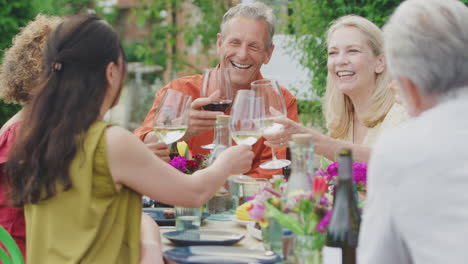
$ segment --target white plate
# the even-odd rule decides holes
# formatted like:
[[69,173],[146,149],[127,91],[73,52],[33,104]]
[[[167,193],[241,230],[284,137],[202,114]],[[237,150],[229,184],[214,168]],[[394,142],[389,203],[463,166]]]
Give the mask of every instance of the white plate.
[[260,229],[255,228],[255,221],[254,223],[250,223],[246,226],[249,234],[256,239],[260,241],[262,241],[262,234]]
[[241,220],[237,219],[236,215],[233,215],[232,220],[240,225],[246,226],[251,223],[255,223],[255,221],[253,221]]

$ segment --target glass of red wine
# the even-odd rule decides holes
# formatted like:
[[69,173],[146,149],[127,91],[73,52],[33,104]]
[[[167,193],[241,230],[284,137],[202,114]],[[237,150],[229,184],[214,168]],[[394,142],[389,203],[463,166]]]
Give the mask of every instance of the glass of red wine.
[[[232,101],[232,90],[229,69],[224,69],[217,67],[219,68],[206,69],[204,73],[202,86],[200,92],[200,98],[210,98],[211,103],[204,106],[203,105],[203,109],[209,111],[216,111],[225,112],[231,107]],[[206,145],[200,147],[208,149],[213,149],[216,145],[213,143]]]

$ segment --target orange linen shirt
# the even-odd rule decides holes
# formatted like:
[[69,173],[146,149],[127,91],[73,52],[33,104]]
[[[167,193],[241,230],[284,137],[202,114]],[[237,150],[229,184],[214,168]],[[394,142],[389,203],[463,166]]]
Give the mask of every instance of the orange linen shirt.
[[[179,91],[191,96],[193,101],[194,100],[200,97],[200,91],[202,84],[203,75],[194,75],[180,78],[172,81],[156,93],[155,99],[152,108],[148,113],[141,127],[135,130],[134,134],[143,140],[147,133],[153,131],[152,121],[157,108],[166,90],[171,89]],[[253,162],[251,171],[246,174],[256,178],[269,178],[275,174],[282,174],[280,170],[266,170],[259,168],[260,164],[271,159],[271,148],[264,145],[264,139],[263,137],[255,143],[252,148],[255,155]],[[209,153],[209,150],[201,148],[201,146],[212,143],[214,136],[214,130],[210,130],[192,138],[187,143],[192,152],[205,155]],[[296,99],[287,89],[281,86],[287,109],[287,114],[288,118],[297,122],[298,122],[298,116]],[[276,149],[277,158],[281,159],[286,157],[286,148]],[[262,79],[260,72],[256,79]]]

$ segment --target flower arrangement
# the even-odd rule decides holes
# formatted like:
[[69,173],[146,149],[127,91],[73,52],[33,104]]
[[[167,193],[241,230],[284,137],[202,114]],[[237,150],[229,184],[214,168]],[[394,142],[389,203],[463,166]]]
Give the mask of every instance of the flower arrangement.
[[191,174],[198,170],[202,169],[207,167],[207,159],[206,157],[199,154],[194,154],[191,159],[180,155],[173,158],[169,163],[172,166],[180,171],[184,173]]
[[198,154],[193,154],[188,148],[188,143],[181,141],[183,142],[177,142],[176,148],[179,155],[172,158],[169,164],[180,171],[187,174],[193,174],[195,171],[206,168],[208,166],[207,162],[208,162],[207,156],[205,156]]
[[[251,208],[248,209],[250,217],[258,221],[263,228],[268,227],[268,219],[274,219],[282,226],[301,236],[308,236],[312,237],[311,250],[318,251],[324,246],[325,242],[327,228],[332,214],[332,210],[334,186],[337,180],[338,170],[339,163],[335,162],[328,165],[326,169],[320,169],[315,173],[311,187],[312,192],[297,190],[290,193],[285,197],[286,182],[280,178],[275,178],[261,187],[260,192],[254,198]],[[365,194],[366,188],[366,184],[367,164],[359,162],[353,162],[353,181],[358,192]]]
[[[188,149],[188,145],[184,142],[178,142],[176,146],[177,146],[177,150],[179,154],[170,160],[169,164],[178,170],[184,173],[189,174],[193,174],[195,171],[206,168],[208,164],[208,157],[198,154],[192,154],[190,150]],[[157,202],[146,196],[142,196],[142,201],[143,207],[152,207],[157,206]]]
[[[355,184],[357,192],[364,192],[364,194],[366,190],[367,174],[367,164],[360,162],[352,162],[353,176],[353,181]],[[328,182],[330,186],[333,186],[337,179],[338,174],[338,170],[339,162],[334,162],[329,164],[325,171],[321,168],[316,171],[315,176],[320,176],[325,178]]]

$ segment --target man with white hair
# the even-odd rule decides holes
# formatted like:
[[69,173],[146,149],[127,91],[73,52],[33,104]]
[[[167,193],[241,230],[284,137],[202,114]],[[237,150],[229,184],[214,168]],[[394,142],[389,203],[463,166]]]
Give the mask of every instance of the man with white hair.
[[[239,4],[231,8],[224,14],[221,25],[221,32],[217,34],[216,50],[219,60],[218,68],[225,68],[230,70],[230,74],[233,93],[235,95],[238,90],[250,89],[250,82],[263,78],[260,72],[262,65],[269,63],[274,47],[272,40],[275,30],[275,17],[271,8],[260,2],[244,4]],[[202,75],[183,77],[172,81],[157,93],[153,105],[141,127],[136,130],[135,134],[151,148],[157,140],[152,123],[157,108],[166,90],[171,89],[177,90],[189,95],[194,99],[191,108],[189,125],[184,137],[192,151],[199,154],[208,154],[210,151],[200,147],[213,141],[213,133],[216,116],[224,113],[217,111],[206,111],[201,108],[211,103],[210,98],[199,98],[202,84]],[[272,175],[278,172],[259,171],[258,165],[271,158],[271,149],[264,145],[264,139],[260,139],[253,147],[255,156],[252,168],[248,175],[255,177],[264,177],[268,174]],[[288,118],[298,121],[296,98],[285,88],[280,87],[284,96],[288,114]],[[285,148],[278,151],[277,156],[281,158],[285,157]]]
[[468,8],[459,0],[406,0],[398,7],[384,28],[385,50],[390,71],[402,90],[402,95],[409,112],[414,118],[402,128],[383,135],[375,146],[369,165],[368,192],[359,242],[358,261],[362,264],[393,264],[468,263],[468,119],[465,115],[468,111],[468,15]]

